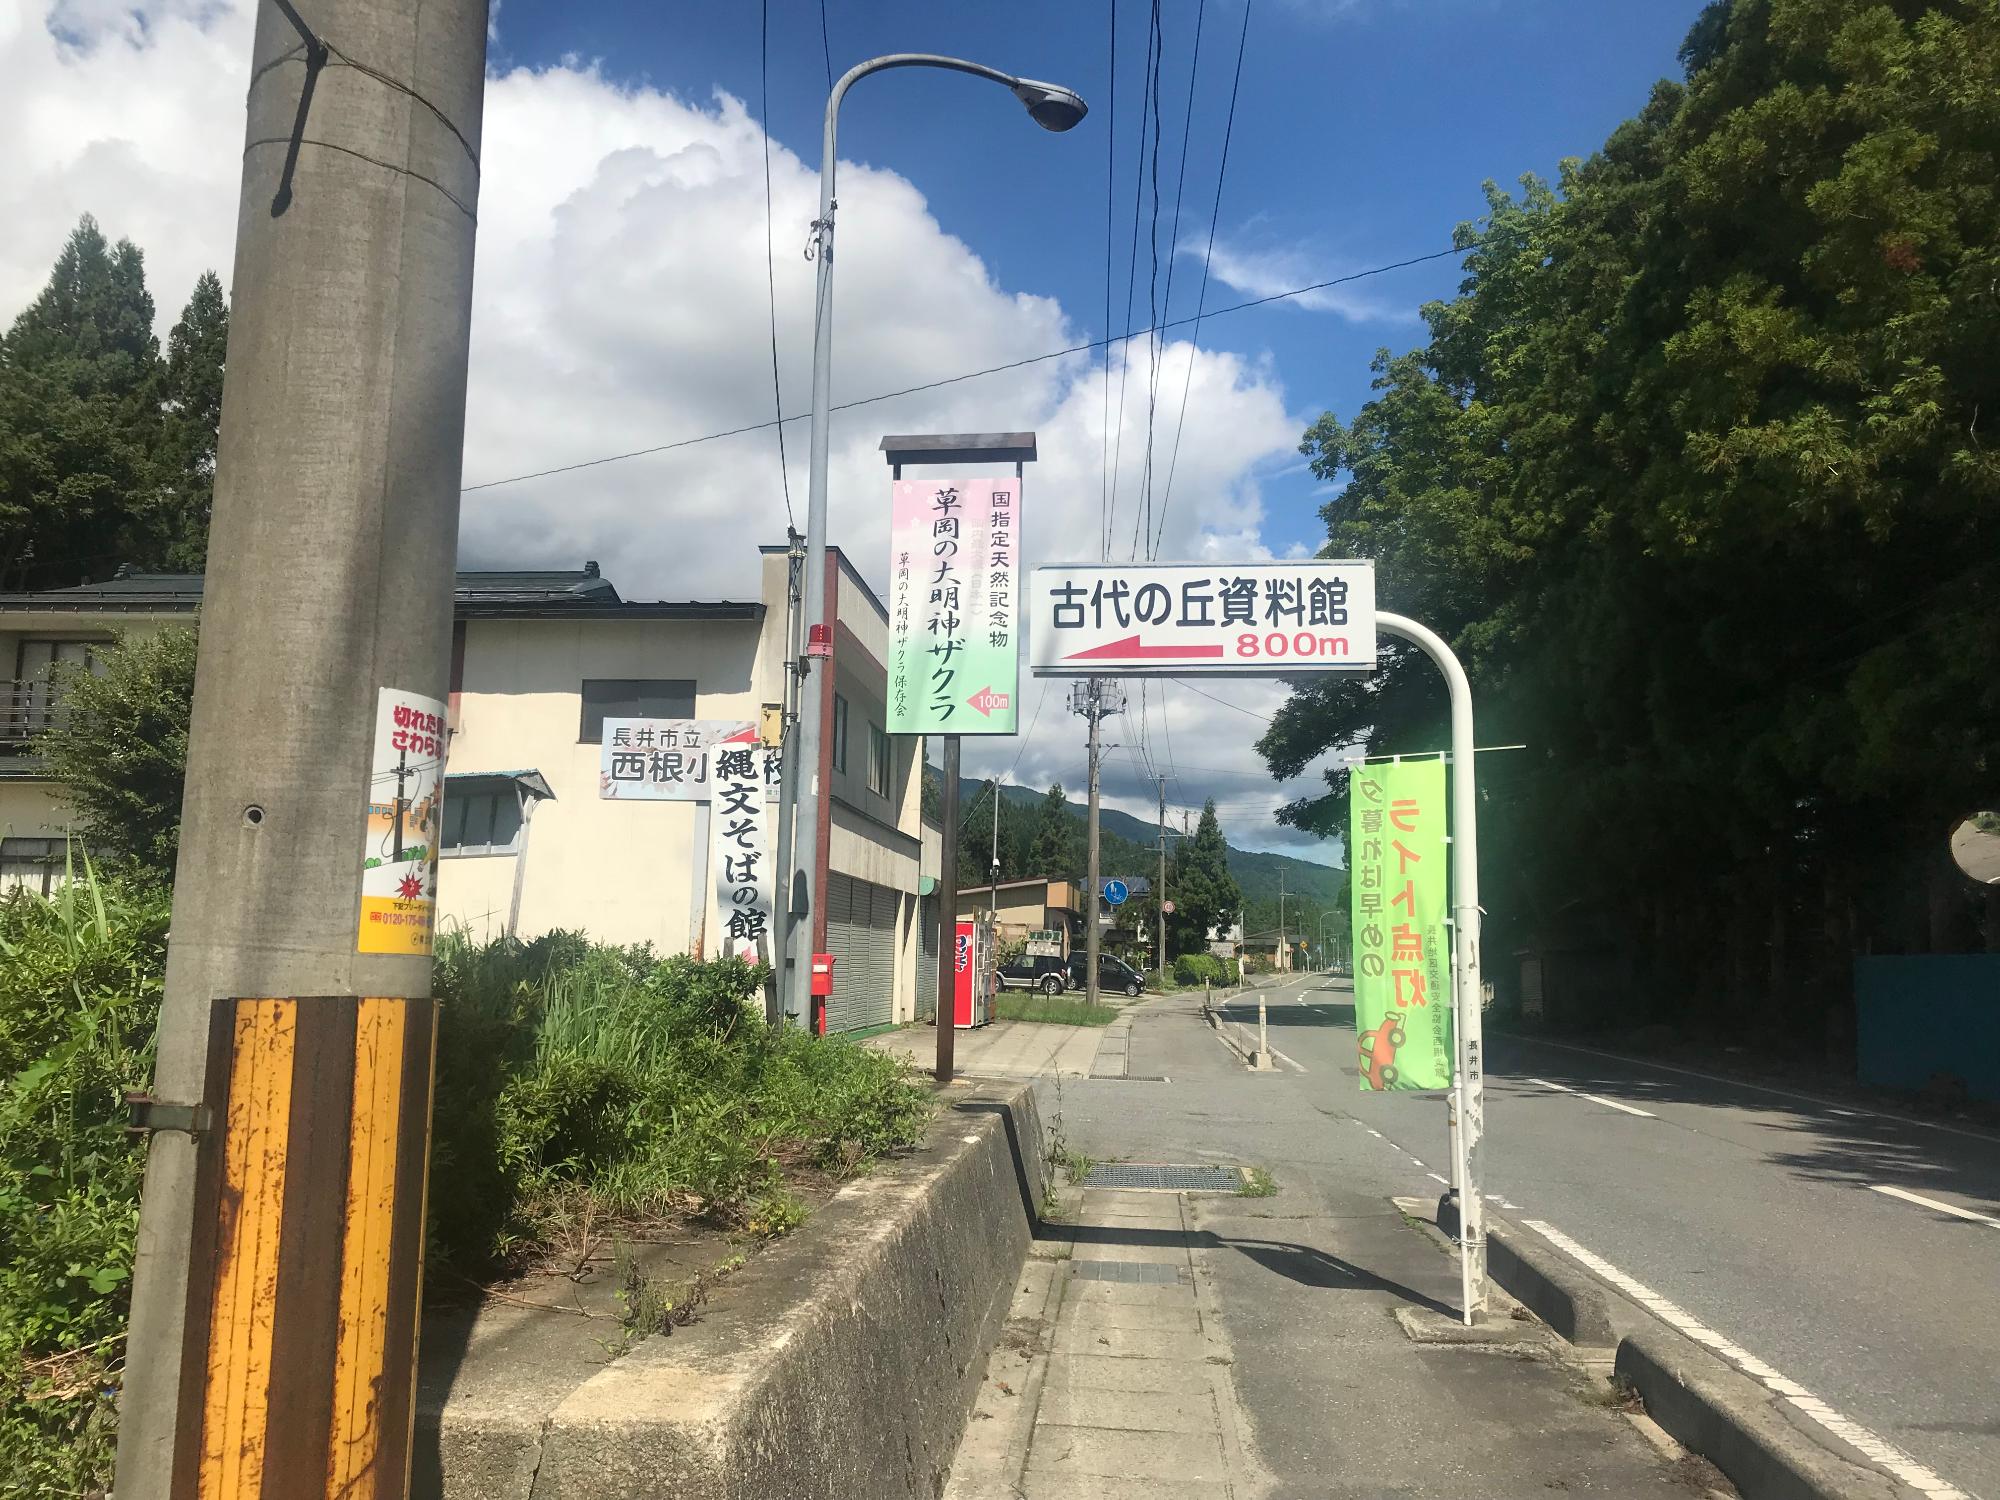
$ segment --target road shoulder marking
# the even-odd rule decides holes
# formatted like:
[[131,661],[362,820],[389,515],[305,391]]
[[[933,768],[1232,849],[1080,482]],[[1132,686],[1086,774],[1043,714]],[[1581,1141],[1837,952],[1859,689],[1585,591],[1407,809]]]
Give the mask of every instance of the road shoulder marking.
[[1878,1465],[1881,1469],[1937,1500],[1972,1500],[1971,1496],[1881,1437],[1842,1414],[1763,1361],[1695,1319],[1688,1312],[1543,1221],[1523,1219],[1522,1224],[1633,1299],[1688,1338],[1708,1348]]
[[1903,1200],[1936,1211],[2000,1229],[2000,1219],[1983,1214],[1940,1200],[1924,1196],[1891,1185],[1871,1184],[1871,1190]]
[[1756,1083],[1742,1078],[1649,1060],[1641,1057],[1538,1037],[1497,1031],[1491,1035],[1528,1046],[1549,1047],[1601,1058],[1631,1066],[1696,1078],[1716,1083],[1811,1103],[1835,1115],[1859,1116],[1962,1136],[1992,1145],[2000,1143],[2000,1134],[1882,1110],[1840,1104],[1833,1100],[1798,1090]]
[[1647,1118],[1658,1118],[1654,1113],[1596,1094],[1587,1093],[1569,1086],[1536,1077],[1529,1077],[1526,1081],[1554,1091],[1564,1092],[1604,1106],[1636,1116]]

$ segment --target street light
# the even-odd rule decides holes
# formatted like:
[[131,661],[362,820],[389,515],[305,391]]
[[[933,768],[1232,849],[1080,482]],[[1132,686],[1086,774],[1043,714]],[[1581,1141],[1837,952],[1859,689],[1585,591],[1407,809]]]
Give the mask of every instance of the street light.
[[[807,628],[806,662],[819,658],[831,670],[833,634],[825,617],[827,486],[832,325],[831,314],[838,111],[851,85],[871,73],[897,68],[928,67],[971,74],[1003,84],[1023,103],[1034,122],[1055,133],[1069,130],[1084,118],[1088,108],[1080,96],[1065,87],[1022,78],[966,60],[939,55],[911,53],[880,56],[851,67],[832,87],[825,111],[818,219],[814,220],[811,252],[817,259],[817,276],[805,579],[803,615]],[[781,868],[790,872],[790,892],[777,892],[775,947],[780,971],[795,940],[793,916],[808,908],[798,867],[817,860],[820,816],[816,785],[823,728],[821,694],[805,690],[802,678],[797,743],[783,756],[784,805],[795,809],[791,847],[780,849]],[[802,1022],[810,1020],[810,961],[794,962],[791,980],[792,1007]],[[940,1024],[950,1024],[941,1009]]]

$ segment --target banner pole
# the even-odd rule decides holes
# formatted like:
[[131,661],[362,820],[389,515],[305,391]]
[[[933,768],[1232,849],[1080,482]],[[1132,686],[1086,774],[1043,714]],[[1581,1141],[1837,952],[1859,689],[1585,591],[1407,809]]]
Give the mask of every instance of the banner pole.
[[1486,1250],[1483,1221],[1481,1142],[1483,1135],[1483,991],[1479,947],[1481,916],[1478,892],[1477,811],[1474,767],[1476,747],[1470,687],[1461,663],[1443,638],[1415,620],[1386,612],[1377,614],[1378,627],[1417,646],[1438,665],[1448,684],[1451,708],[1451,764],[1448,771],[1449,785],[1455,995],[1454,1174],[1457,1179],[1463,1319],[1469,1325],[1483,1309],[1486,1291]]

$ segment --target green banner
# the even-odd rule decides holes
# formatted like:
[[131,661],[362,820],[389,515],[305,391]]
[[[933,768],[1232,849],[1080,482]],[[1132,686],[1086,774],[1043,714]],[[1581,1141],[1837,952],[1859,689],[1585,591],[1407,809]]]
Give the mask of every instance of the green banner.
[[1349,844],[1356,1026],[1358,1035],[1360,1088],[1370,1090],[1443,1090],[1451,1086],[1453,1056],[1452,965],[1445,916],[1447,905],[1446,776],[1442,759],[1356,766],[1350,774],[1351,824]]

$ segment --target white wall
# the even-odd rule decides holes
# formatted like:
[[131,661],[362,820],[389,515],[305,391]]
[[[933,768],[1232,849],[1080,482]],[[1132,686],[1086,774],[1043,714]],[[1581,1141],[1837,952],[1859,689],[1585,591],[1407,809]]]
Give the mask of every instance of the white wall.
[[[598,797],[600,746],[580,741],[581,683],[586,678],[694,679],[696,686],[695,717],[757,719],[764,699],[754,688],[759,652],[758,625],[749,621],[678,622],[625,619],[600,621],[468,620],[461,694],[448,768],[451,773],[537,770],[556,795],[536,809],[531,826],[519,932],[525,938],[559,927],[583,930],[606,942],[652,942],[664,952],[686,951],[690,943],[694,803],[606,801]],[[513,876],[511,857],[445,857],[440,868],[441,919],[504,925]]]
[[0,837],[61,838],[68,832],[73,816],[52,781],[0,779]]

